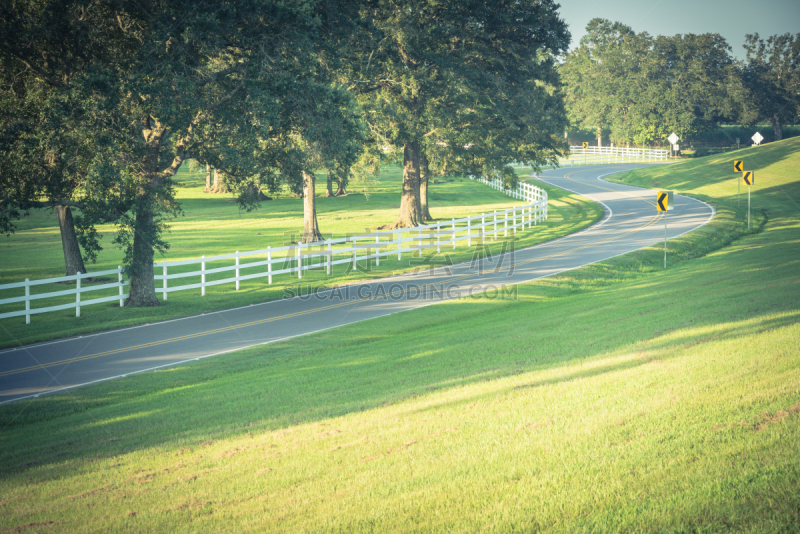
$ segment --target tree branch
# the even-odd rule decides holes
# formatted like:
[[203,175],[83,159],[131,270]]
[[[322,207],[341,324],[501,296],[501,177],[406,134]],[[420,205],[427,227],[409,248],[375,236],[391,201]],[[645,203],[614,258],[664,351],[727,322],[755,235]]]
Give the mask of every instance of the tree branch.
[[41,69],[42,68],[37,67],[20,55],[15,53],[12,51],[5,50],[4,53],[9,56],[21,62],[30,70],[39,75],[43,77],[46,82],[53,87],[58,88],[63,85],[58,83],[52,78],[52,75]]

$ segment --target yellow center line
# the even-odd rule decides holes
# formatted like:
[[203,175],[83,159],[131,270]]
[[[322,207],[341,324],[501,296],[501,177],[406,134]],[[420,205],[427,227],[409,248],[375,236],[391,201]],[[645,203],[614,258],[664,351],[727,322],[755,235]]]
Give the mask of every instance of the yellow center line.
[[[570,178],[572,175],[576,174],[582,171],[575,171],[564,176],[564,179],[580,184],[598,188],[607,191],[618,193],[626,193],[630,191],[625,191],[615,190],[605,187],[590,183],[583,182]],[[655,202],[638,195],[633,196],[655,207]]]
[[[225,332],[247,327],[254,326],[328,310],[372,300],[377,300],[381,296],[369,296],[316,308],[225,327],[127,347],[60,360],[44,364],[34,365],[4,372],[0,372],[0,377],[8,376],[55,366],[68,364],[126,352],[133,351]],[[545,260],[575,252],[594,246],[600,245],[629,236],[650,226],[660,219],[661,214],[637,228],[620,235],[596,242],[540,257],[516,263],[515,266],[520,266]],[[469,274],[451,277],[437,282],[424,285],[425,290],[434,287],[438,284],[451,283],[473,277],[477,273],[467,273]],[[401,288],[393,290],[383,298],[393,297],[405,293],[407,289]]]

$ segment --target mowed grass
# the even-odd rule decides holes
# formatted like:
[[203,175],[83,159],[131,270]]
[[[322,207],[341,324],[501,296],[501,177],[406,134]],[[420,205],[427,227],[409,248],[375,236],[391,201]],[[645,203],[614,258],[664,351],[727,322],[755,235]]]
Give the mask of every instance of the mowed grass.
[[[82,307],[80,318],[75,318],[75,308],[32,316],[28,325],[23,316],[0,320],[0,347],[17,346],[32,342],[150,322],[272,300],[321,286],[339,285],[414,269],[409,253],[399,261],[394,257],[383,258],[380,265],[361,263],[361,270],[351,270],[349,265],[337,265],[329,278],[324,268],[306,272],[302,280],[290,274],[275,276],[271,286],[266,277],[242,282],[237,292],[233,283],[210,287],[203,298],[199,289],[170,293],[167,301],[157,308],[120,308],[118,301]],[[178,196],[185,213],[171,222],[171,231],[165,235],[171,246],[164,257],[157,256],[156,260],[177,261],[288,245],[297,241],[302,230],[302,199],[290,197],[285,193],[276,200],[262,202],[260,209],[249,213],[239,210],[233,196],[203,193],[204,171],[191,172],[185,165],[177,176]],[[402,170],[392,166],[368,183],[352,184],[346,197],[324,198],[325,182],[321,175],[317,183],[318,222],[325,235],[339,237],[369,232],[396,219],[399,211]],[[63,276],[64,263],[60,235],[55,215],[41,210],[20,221],[18,231],[0,242],[0,284]],[[508,209],[523,203],[481,184],[465,179],[438,179],[430,186],[429,197],[432,217],[440,221]],[[513,236],[517,248],[538,244],[585,228],[602,217],[602,209],[590,201],[544,184],[537,184],[549,191],[549,217],[546,222]],[[123,262],[122,251],[112,245],[114,228],[111,224],[99,227],[104,248],[95,264],[86,264],[89,272],[114,269]],[[443,251],[451,262],[469,261],[474,251],[462,245],[459,249]],[[50,301],[34,301],[32,308],[74,302],[74,295]],[[22,288],[0,292],[0,299],[24,295]],[[82,300],[115,294],[115,289],[85,294]],[[34,293],[64,290],[63,284],[34,288]],[[171,281],[169,285],[199,283],[199,276]],[[0,312],[24,309],[24,302],[0,307]],[[207,275],[207,281],[233,277],[232,272]],[[207,269],[234,265],[232,260],[206,264]],[[494,254],[505,245],[499,240],[489,244]],[[117,281],[112,275],[94,283]],[[199,271],[199,264],[182,269]],[[253,274],[255,270],[243,270],[242,275]]]
[[658,269],[663,249],[655,247],[544,281],[519,286],[517,299],[475,298],[446,303],[154,373],[0,407],[0,526],[10,530],[26,525],[39,532],[477,532],[797,532],[800,528],[800,208],[800,142],[788,141],[738,153],[758,175],[754,203],[762,217],[751,234],[742,226],[726,158],[698,160],[624,175],[626,182],[692,192],[713,202],[722,215],[703,230],[670,243],[670,269]]

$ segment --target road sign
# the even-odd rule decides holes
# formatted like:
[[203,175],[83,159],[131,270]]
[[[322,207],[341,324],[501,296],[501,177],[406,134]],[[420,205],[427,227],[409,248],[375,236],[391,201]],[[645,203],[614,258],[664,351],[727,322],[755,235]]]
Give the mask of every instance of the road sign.
[[656,206],[658,212],[664,212],[665,231],[664,248],[664,267],[666,270],[667,264],[667,211],[669,207],[669,202],[672,192],[659,191],[657,194],[657,202]]
[[674,151],[676,151],[676,152],[680,150],[678,144],[674,144],[673,147]]
[[747,215],[748,223],[748,230],[750,227],[750,186],[754,185],[755,179],[753,171],[744,171],[742,174],[742,179],[744,183],[748,186],[748,217]]
[[582,144],[582,148],[584,148],[584,149],[588,148],[588,142],[583,142]]
[[743,172],[743,160],[735,160],[734,163],[734,172]]
[[673,132],[668,138],[668,139],[672,145],[676,144],[679,139],[677,135]]
[[668,209],[668,202],[669,192],[657,192],[657,211],[662,212],[666,212]]
[[758,132],[756,132],[752,137],[751,139],[753,140],[755,145],[760,145],[761,141],[764,139],[762,135]]

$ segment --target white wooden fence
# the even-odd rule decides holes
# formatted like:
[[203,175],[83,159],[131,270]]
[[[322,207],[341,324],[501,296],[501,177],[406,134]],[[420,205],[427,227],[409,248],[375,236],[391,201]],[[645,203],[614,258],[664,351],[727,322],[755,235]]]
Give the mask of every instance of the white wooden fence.
[[[669,151],[665,149],[633,148],[602,146],[591,146],[585,149],[577,146],[571,146],[569,155],[565,158],[558,157],[558,167],[606,164],[637,163],[648,163],[666,161],[669,157]],[[521,165],[514,165],[515,168],[527,168]]]
[[[30,321],[30,315],[49,312],[72,308],[76,309],[76,317],[80,317],[81,307],[96,304],[118,300],[120,306],[124,306],[124,301],[129,295],[123,291],[128,282],[123,282],[122,267],[118,265],[118,269],[83,274],[79,272],[75,275],[37,280],[32,281],[26,278],[24,282],[0,285],[0,291],[13,289],[24,288],[24,296],[0,299],[0,306],[20,302],[25,302],[25,309],[0,314],[0,318],[9,318],[25,315],[27,325]],[[67,283],[75,282],[75,288],[36,294],[31,294],[30,288],[46,284]],[[31,309],[30,302],[42,299],[50,299],[73,295],[75,300],[66,303]],[[105,296],[88,300],[82,300],[81,294],[114,288],[118,289],[118,295]],[[117,274],[117,281],[86,286],[82,285],[82,280],[89,278],[97,278]]]
[[665,161],[669,158],[669,151],[665,149],[635,148],[596,146],[592,146],[585,148],[574,146],[570,146],[570,155],[566,158],[559,158],[559,166],[566,166],[623,163],[639,163]]
[[[238,291],[242,281],[265,278],[270,285],[276,275],[295,275],[301,279],[305,271],[324,268],[329,276],[333,265],[350,264],[357,270],[359,262],[374,260],[378,266],[381,259],[396,255],[399,261],[404,253],[420,253],[427,249],[455,248],[460,244],[472,245],[485,242],[487,238],[505,237],[545,220],[547,216],[547,192],[537,187],[521,182],[515,190],[505,189],[500,181],[481,179],[477,180],[526,203],[511,209],[402,229],[381,231],[365,234],[325,240],[320,242],[279,247],[178,261],[155,263],[156,292],[166,301],[170,293],[198,289],[203,296],[207,287],[233,283]],[[26,309],[0,313],[0,319],[25,315],[28,325],[32,314],[75,308],[77,318],[83,306],[118,300],[121,307],[129,294],[124,291],[130,282],[123,280],[122,269],[112,270],[47,279],[0,285],[0,291],[24,288],[24,295],[0,300],[0,306],[24,302]],[[76,282],[74,288],[31,295],[30,287],[63,282]],[[74,300],[40,308],[31,308],[31,301],[75,295]],[[93,291],[115,289],[117,294],[82,301],[81,295]],[[117,274],[117,282],[83,285],[81,281],[90,278],[96,279],[113,274]],[[176,281],[199,277],[199,281],[181,284]],[[206,280],[210,274],[216,279]],[[199,265],[199,270],[190,267]]]

